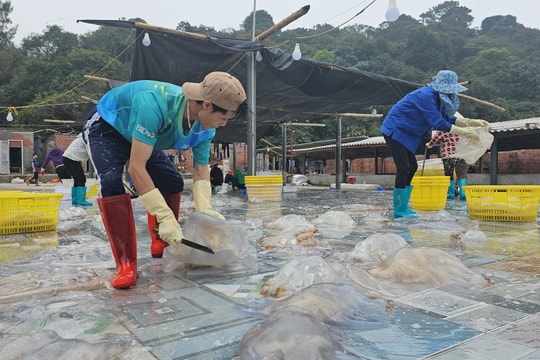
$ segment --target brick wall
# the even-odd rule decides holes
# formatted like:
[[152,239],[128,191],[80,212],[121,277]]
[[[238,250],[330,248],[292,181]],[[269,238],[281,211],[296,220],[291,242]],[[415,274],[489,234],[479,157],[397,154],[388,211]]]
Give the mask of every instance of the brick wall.
[[[531,150],[518,150],[502,152],[499,152],[498,167],[498,174],[540,174],[540,149],[533,149]],[[482,159],[482,172],[489,172],[490,164],[490,159],[489,155],[484,155]]]
[[[498,174],[540,174],[540,149],[532,149],[530,150],[520,150],[499,152],[498,159]],[[349,173],[358,174],[366,173],[371,174],[375,173],[374,158],[350,159],[351,167]],[[378,170],[382,174],[392,174],[396,172],[395,166],[392,157],[387,157],[383,159],[379,158]],[[490,169],[490,154],[485,154],[471,169],[477,173],[489,173]],[[324,173],[328,174],[335,173],[335,160],[327,160]],[[424,156],[417,156],[420,162]]]

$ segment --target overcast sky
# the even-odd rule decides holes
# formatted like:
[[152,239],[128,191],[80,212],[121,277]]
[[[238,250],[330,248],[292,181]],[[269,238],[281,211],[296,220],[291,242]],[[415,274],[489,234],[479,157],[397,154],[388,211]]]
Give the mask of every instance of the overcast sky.
[[[41,34],[49,24],[62,26],[64,30],[80,34],[97,29],[96,25],[77,23],[78,19],[104,19],[113,20],[121,18],[143,18],[148,24],[174,29],[180,21],[187,21],[192,25],[202,25],[214,27],[217,31],[229,28],[239,29],[242,22],[253,10],[255,4],[257,10],[264,9],[271,15],[276,24],[305,5],[312,5],[308,13],[289,25],[286,29],[302,27],[311,28],[318,24],[338,25],[351,18],[369,4],[373,0],[193,0],[163,0],[157,1],[143,0],[11,0],[13,11],[10,16],[13,24],[19,27],[14,41],[18,44],[22,38],[32,33]],[[478,28],[485,17],[497,15],[515,15],[518,22],[528,27],[540,29],[540,20],[536,8],[537,0],[459,0],[460,5],[472,10],[471,14],[475,19],[473,25]],[[385,20],[384,16],[389,0],[377,0],[369,7],[347,25],[358,23],[376,27]],[[432,7],[444,2],[444,0],[396,0],[400,12],[418,19],[420,14],[426,12]]]

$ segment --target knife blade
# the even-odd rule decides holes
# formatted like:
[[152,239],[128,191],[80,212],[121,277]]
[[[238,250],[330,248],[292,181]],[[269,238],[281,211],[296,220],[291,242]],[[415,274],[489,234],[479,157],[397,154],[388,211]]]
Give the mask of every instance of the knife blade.
[[[216,254],[215,253],[210,247],[194,242],[193,241],[182,238],[181,243],[187,246],[195,249],[201,251],[212,254]],[[154,228],[153,231],[156,234],[160,233],[159,232],[157,228]]]
[[212,254],[215,254],[213,250],[211,248],[204,245],[200,244],[194,242],[183,238],[180,242],[187,246],[188,246],[201,251]]

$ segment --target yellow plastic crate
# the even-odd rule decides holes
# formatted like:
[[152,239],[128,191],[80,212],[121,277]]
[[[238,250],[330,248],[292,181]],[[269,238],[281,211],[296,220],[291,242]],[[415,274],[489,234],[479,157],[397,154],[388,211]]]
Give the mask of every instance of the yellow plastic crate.
[[247,193],[249,202],[255,199],[259,199],[267,201],[280,201],[281,199],[282,187],[281,183],[279,184],[246,184]]
[[528,222],[536,221],[538,216],[538,206],[540,199],[540,186],[536,185],[488,185],[484,186],[463,186],[465,192],[467,201],[468,215],[471,219],[491,221]]
[[91,197],[95,197],[99,195],[99,184],[96,183],[89,187],[86,193],[86,197],[87,199]]
[[434,211],[442,209],[446,206],[446,201],[447,193],[450,182],[450,177],[446,176],[414,176],[411,183],[413,187],[410,198],[411,202],[411,206],[413,209],[422,210]]
[[245,185],[258,184],[277,184],[282,185],[283,181],[283,179],[282,175],[257,175],[255,176],[246,176],[244,177],[245,183]]
[[60,201],[64,194],[57,193],[40,193],[0,191],[0,234],[9,234],[48,231],[56,229],[60,205]]

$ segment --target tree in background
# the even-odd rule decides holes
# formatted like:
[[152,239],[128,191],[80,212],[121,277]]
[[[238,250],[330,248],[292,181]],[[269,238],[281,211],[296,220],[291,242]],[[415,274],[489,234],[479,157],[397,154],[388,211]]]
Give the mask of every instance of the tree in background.
[[0,48],[4,48],[13,45],[13,42],[12,42],[17,30],[17,26],[9,26],[12,24],[12,20],[10,19],[10,15],[13,10],[13,8],[10,1],[0,1]]

